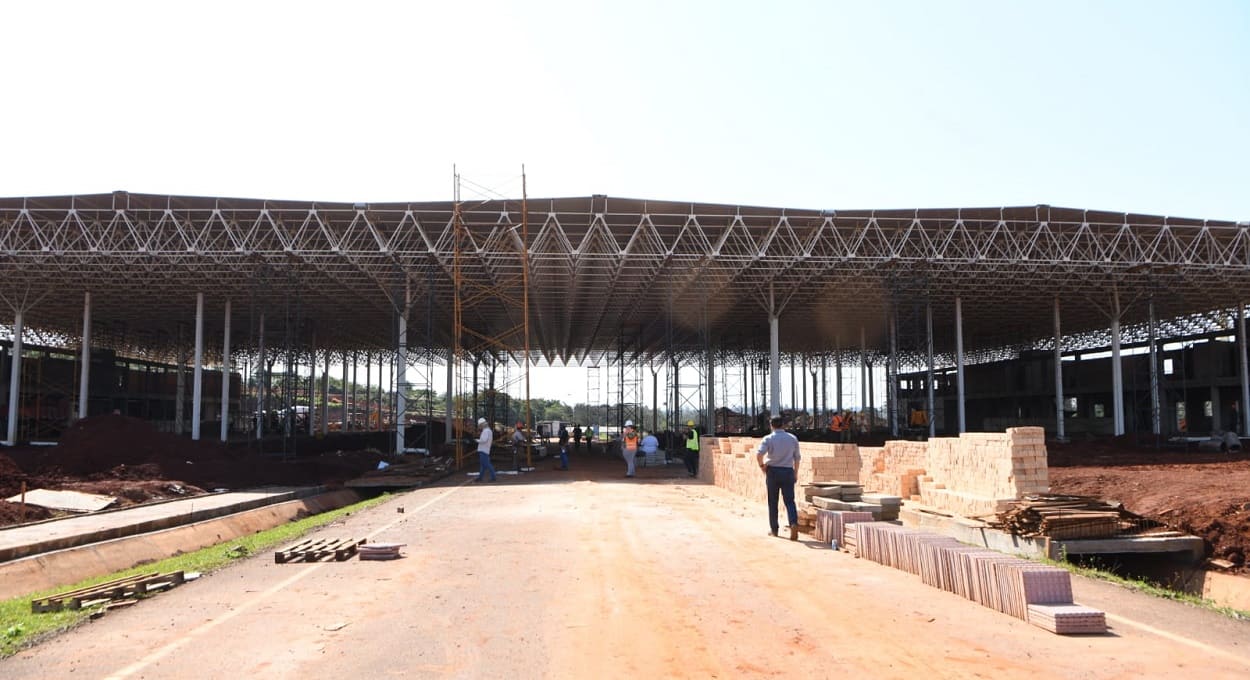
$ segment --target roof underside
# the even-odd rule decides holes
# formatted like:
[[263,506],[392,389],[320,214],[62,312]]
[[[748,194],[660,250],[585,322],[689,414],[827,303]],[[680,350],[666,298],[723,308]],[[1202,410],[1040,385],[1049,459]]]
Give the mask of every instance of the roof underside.
[[93,334],[102,346],[157,355],[188,344],[195,314],[195,292],[206,293],[206,337],[220,338],[225,301],[233,301],[233,348],[253,347],[262,311],[267,333],[307,349],[392,351],[397,307],[408,309],[408,345],[444,353],[454,342],[455,281],[461,277],[462,343],[471,352],[523,347],[523,270],[527,245],[530,340],[534,355],[550,363],[596,361],[605,353],[680,355],[704,351],[707,343],[724,352],[764,352],[768,346],[768,308],[779,310],[782,351],[812,353],[859,351],[861,331],[870,350],[886,350],[889,309],[899,311],[899,349],[906,354],[922,351],[925,302],[931,302],[937,354],[953,350],[954,299],[962,301],[965,352],[974,355],[1010,347],[1044,347],[1053,335],[1053,300],[1059,298],[1067,342],[1098,344],[1105,340],[1118,296],[1123,324],[1141,328],[1151,299],[1167,335],[1227,327],[1227,312],[1250,285],[1250,237],[1246,224],[1037,206],[964,209],[817,211],[595,197],[486,201],[356,204],[119,194],[0,199],[0,298],[25,311],[25,324],[50,337],[79,334],[84,291],[92,294]]

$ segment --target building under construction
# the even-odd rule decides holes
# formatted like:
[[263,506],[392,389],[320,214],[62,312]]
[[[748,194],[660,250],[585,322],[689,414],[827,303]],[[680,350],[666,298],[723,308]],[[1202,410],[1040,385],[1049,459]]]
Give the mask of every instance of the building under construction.
[[[672,424],[693,411],[714,428],[733,411],[803,411],[816,428],[835,410],[860,410],[865,425],[894,435],[951,433],[1039,423],[1060,439],[1070,431],[1172,433],[1220,428],[1248,431],[1244,292],[1250,282],[1250,223],[1038,206],[915,210],[811,210],[593,197],[358,204],[115,193],[106,195],[0,198],[0,287],[5,337],[0,415],[9,444],[42,436],[24,415],[55,389],[60,418],[81,417],[129,399],[115,372],[96,370],[100,363],[187,367],[190,436],[227,438],[230,425],[275,405],[240,401],[238,377],[248,373],[291,375],[287,401],[322,405],[311,413],[310,429],[329,430],[328,374],[357,362],[392,376],[384,399],[402,451],[404,425],[419,415],[408,399],[414,392],[445,393],[446,431],[499,405],[476,396],[520,392],[532,365],[591,365],[599,387],[590,401],[610,405],[605,421],[633,419],[649,404]],[[30,377],[51,354],[62,363],[54,382]],[[169,420],[171,409],[153,406],[143,417]],[[791,373],[789,394],[780,389],[783,365]]]

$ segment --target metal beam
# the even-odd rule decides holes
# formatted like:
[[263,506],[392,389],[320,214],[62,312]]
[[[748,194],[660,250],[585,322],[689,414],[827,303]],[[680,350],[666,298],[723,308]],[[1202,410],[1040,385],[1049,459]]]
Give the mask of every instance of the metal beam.
[[956,296],[955,300],[956,360],[956,380],[958,432],[960,434],[967,432],[966,421],[965,382],[963,332],[962,301],[960,296]]
[[1112,381],[1113,415],[1114,435],[1119,436],[1125,435],[1124,408],[1120,323],[1122,313],[1118,289],[1113,289],[1113,316],[1110,329],[1112,346]]
[[231,344],[231,300],[227,299],[225,303],[223,341],[221,368],[222,387],[221,392],[221,408],[220,441],[227,442],[229,430],[229,414],[230,378],[231,364],[230,360]]
[[91,324],[92,320],[91,303],[91,294],[88,290],[84,295],[83,320],[81,343],[81,356],[78,409],[77,417],[81,419],[87,417],[89,396],[91,355]]
[[197,292],[196,297],[195,347],[192,404],[192,440],[196,441],[200,440],[201,426],[203,375],[204,321],[204,296],[203,292]]
[[1062,354],[1062,341],[1060,307],[1060,302],[1057,295],[1053,300],[1054,353],[1054,381],[1056,397],[1056,438],[1061,442],[1066,440],[1065,429]]
[[24,323],[24,316],[22,310],[17,310],[15,314],[13,333],[8,406],[7,435],[6,444],[10,446],[17,446],[21,378],[22,368],[22,354]]

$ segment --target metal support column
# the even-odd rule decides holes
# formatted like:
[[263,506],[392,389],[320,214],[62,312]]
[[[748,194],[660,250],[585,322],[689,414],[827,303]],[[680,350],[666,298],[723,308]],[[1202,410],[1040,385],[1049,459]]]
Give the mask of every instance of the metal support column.
[[358,353],[353,351],[351,357],[351,378],[350,401],[350,415],[346,418],[352,426],[351,430],[355,430],[354,416],[358,408]]
[[88,290],[84,295],[84,302],[80,373],[78,411],[77,415],[79,419],[86,418],[88,414],[88,403],[91,357],[90,345],[91,341],[91,294]]
[[961,298],[956,295],[955,305],[956,347],[955,346],[956,369],[957,415],[959,435],[967,431],[966,424],[965,377]]
[[306,430],[307,434],[311,437],[315,434],[316,408],[316,375],[317,359],[316,354],[317,348],[316,337],[313,333],[311,340],[309,367],[310,372],[308,386],[308,398]]
[[221,395],[221,412],[220,439],[223,443],[228,440],[229,420],[230,374],[231,366],[230,362],[231,320],[231,302],[228,298],[225,303],[223,342],[221,369],[222,388]]
[[341,409],[340,432],[345,432],[349,430],[348,409],[348,395],[349,373],[348,355],[345,350],[342,354],[343,359],[342,372]]
[[331,357],[331,353],[328,348],[325,352],[324,368],[322,376],[321,391],[321,407],[320,430],[323,437],[328,435],[329,417],[329,384]]
[[1060,303],[1057,295],[1053,301],[1054,341],[1054,373],[1056,400],[1056,436],[1059,441],[1065,441],[1065,422],[1062,359],[1062,343]]
[[200,440],[203,379],[203,363],[204,299],[203,292],[198,292],[196,298],[195,347],[192,404],[192,440]]
[[20,386],[22,367],[22,338],[24,326],[23,312],[18,310],[15,314],[11,355],[10,379],[7,423],[7,433],[6,444],[10,446],[17,446],[20,393]]
[[445,442],[451,443],[455,437],[453,429],[453,411],[454,407],[453,392],[454,385],[453,380],[454,368],[455,350],[452,346],[447,353],[446,391],[445,396]]
[[897,346],[897,308],[892,304],[889,319],[889,356],[887,360],[887,387],[888,415],[890,423],[890,434],[894,437],[899,437],[898,372],[899,368]]
[[839,348],[835,345],[835,411],[840,414],[844,411],[843,398],[843,388],[842,355]]
[[1241,425],[1243,434],[1250,436],[1250,379],[1247,356],[1247,336],[1245,316],[1246,307],[1244,302],[1238,302],[1237,318],[1239,341],[1240,377],[1241,399],[1239,406],[1239,411],[1242,421]]
[[769,314],[770,331],[769,398],[770,417],[780,416],[780,395],[779,336],[779,317],[774,313]]
[[1112,345],[1112,386],[1114,435],[1120,436],[1125,434],[1121,343],[1120,324],[1121,310],[1118,290],[1113,289],[1113,317],[1110,330]]
[[256,423],[256,436],[259,441],[263,436],[265,411],[267,404],[266,396],[267,392],[265,381],[266,376],[265,319],[263,310],[259,315],[258,340],[258,359],[256,375],[257,396],[255,413]]
[[860,392],[861,400],[861,412],[859,421],[861,425],[861,431],[866,431],[864,427],[868,422],[869,399],[868,394],[868,389],[870,380],[867,360],[865,328],[861,325],[860,332],[860,353],[861,375],[861,388]]
[[1160,436],[1162,429],[1162,420],[1160,390],[1158,344],[1158,326],[1152,297],[1148,302],[1149,363],[1151,417],[1152,433]]
[[369,432],[372,428],[371,426],[372,414],[371,384],[372,372],[372,353],[367,351],[365,361],[365,424],[364,430]]
[[926,347],[927,351],[926,400],[926,407],[927,411],[926,418],[928,425],[928,438],[936,437],[935,408],[934,361],[933,325],[932,318],[932,306],[931,301],[926,301]]
[[[395,360],[396,410],[396,454],[403,454],[406,448],[404,428],[405,415],[407,411],[407,391],[408,387],[407,372],[407,305],[404,312],[397,314],[397,348]],[[427,429],[431,425],[427,423]]]

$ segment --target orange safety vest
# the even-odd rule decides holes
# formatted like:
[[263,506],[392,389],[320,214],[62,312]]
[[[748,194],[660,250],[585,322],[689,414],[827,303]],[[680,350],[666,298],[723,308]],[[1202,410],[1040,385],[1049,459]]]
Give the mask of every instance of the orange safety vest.
[[638,433],[634,432],[629,432],[624,435],[624,441],[625,449],[629,451],[637,451],[639,443]]
[[830,429],[836,432],[842,432],[845,428],[845,424],[843,419],[841,415],[834,415],[831,422]]

